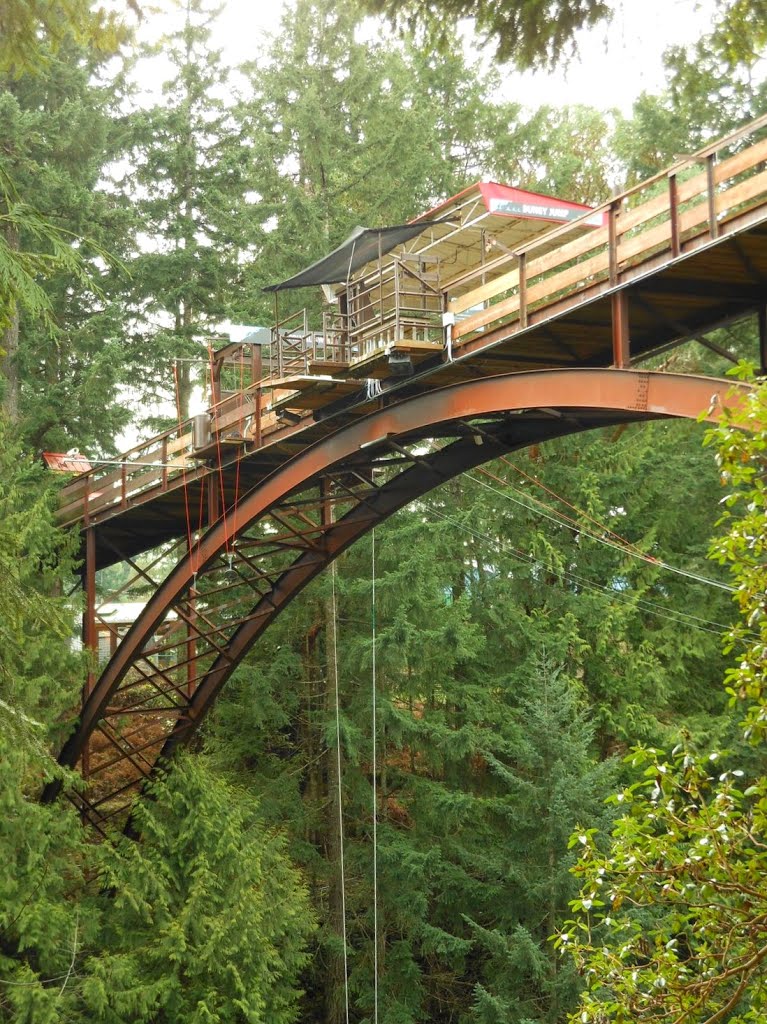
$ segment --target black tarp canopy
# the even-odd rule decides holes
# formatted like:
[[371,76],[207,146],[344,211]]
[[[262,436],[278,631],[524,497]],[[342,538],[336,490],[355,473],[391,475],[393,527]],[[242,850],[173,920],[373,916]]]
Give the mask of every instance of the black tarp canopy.
[[356,270],[407,241],[426,230],[429,226],[451,218],[442,218],[441,220],[429,221],[379,228],[357,227],[345,241],[330,253],[297,274],[280,283],[268,286],[263,291],[272,292],[285,289],[346,282]]

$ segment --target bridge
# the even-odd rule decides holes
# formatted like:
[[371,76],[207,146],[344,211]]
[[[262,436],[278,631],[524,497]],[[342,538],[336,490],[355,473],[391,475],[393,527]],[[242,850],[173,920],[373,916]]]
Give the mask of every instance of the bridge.
[[[726,407],[736,408],[745,385],[648,369],[641,364],[693,338],[731,359],[706,336],[715,328],[748,318],[757,319],[761,368],[767,364],[767,119],[763,117],[593,210],[561,217],[562,224],[511,245],[483,236],[474,258],[445,281],[428,272],[459,229],[474,230],[477,209],[464,204],[408,227],[411,248],[387,257],[378,232],[377,251],[353,279],[350,263],[340,302],[316,332],[302,313],[277,321],[267,363],[256,346],[226,345],[211,360],[212,400],[209,411],[132,449],[111,465],[70,464],[81,471],[61,492],[59,522],[80,529],[84,598],[83,641],[93,655],[77,724],[58,756],[62,765],[81,768],[85,789],[69,794],[87,823],[102,832],[126,823],[133,799],[160,762],[190,740],[235,669],[282,610],[345,549],[393,513],[447,480],[498,456],[546,440],[602,426],[669,417],[718,418]],[[151,595],[128,628],[113,622],[98,593],[97,573],[120,562],[128,578],[110,596],[117,600],[139,584]],[[45,800],[57,797],[60,783],[46,789]]]

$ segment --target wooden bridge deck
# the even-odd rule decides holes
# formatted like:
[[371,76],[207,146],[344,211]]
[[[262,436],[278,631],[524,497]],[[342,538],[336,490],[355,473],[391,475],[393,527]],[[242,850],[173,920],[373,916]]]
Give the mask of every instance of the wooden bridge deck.
[[[758,315],[764,365],[767,286],[767,116],[603,205],[603,227],[577,235],[572,223],[564,224],[513,253],[500,256],[453,282],[443,297],[450,335],[447,345],[419,362],[413,377],[385,379],[373,390],[360,379],[323,377],[262,381],[211,408],[213,439],[203,455],[193,449],[191,421],[156,437],[124,454],[121,468],[96,468],[76,478],[62,490],[59,518],[63,525],[95,526],[95,561],[97,569],[184,535],[190,522],[213,520],[222,504],[225,508],[294,455],[373,410],[452,384],[494,374],[554,368],[626,367],[723,324]],[[232,441],[232,432],[247,439]]]

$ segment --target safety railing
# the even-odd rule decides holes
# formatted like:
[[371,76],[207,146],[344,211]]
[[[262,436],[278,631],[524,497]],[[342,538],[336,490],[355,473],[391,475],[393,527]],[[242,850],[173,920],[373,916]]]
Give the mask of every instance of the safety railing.
[[92,468],[78,477],[62,489],[58,514],[59,522],[64,525],[80,521],[87,525],[93,515],[107,508],[126,508],[131,499],[150,490],[166,490],[174,479],[183,474],[188,465],[192,441],[192,425],[190,420],[180,425],[137,445],[121,455],[119,460],[92,461]]
[[342,361],[353,364],[392,344],[412,342],[442,343],[442,294],[436,281],[430,281],[395,258],[378,271],[351,284],[347,293],[347,312],[333,312],[326,315],[324,325],[325,345],[342,355]]
[[606,282],[609,287],[620,285],[629,271],[657,259],[671,261],[718,237],[728,223],[767,199],[767,142],[767,115],[610,200],[595,211],[604,215],[604,226],[582,234],[584,223],[594,217],[594,213],[550,231],[511,253],[469,272],[453,282],[445,296],[446,309],[457,318],[452,331],[454,347],[484,332],[507,324],[512,331],[526,328],[529,315],[594,285]]
[[267,435],[280,426],[278,416],[270,409],[274,399],[282,393],[277,379],[273,382],[263,381],[228,396],[210,407],[207,413],[191,418],[121,454],[118,460],[90,460],[92,468],[80,474],[62,489],[57,517],[61,526],[81,522],[86,526],[95,516],[127,509],[132,505],[191,481],[210,472],[209,459],[233,444],[249,443],[259,448]]
[[489,329],[507,325],[510,335],[527,327],[529,314],[553,305],[563,297],[583,293],[585,299],[594,285],[618,286],[637,269],[659,267],[715,240],[744,215],[767,220],[767,115],[611,200],[596,212],[604,212],[606,224],[572,238],[579,221],[562,225],[509,255],[492,260],[453,281],[446,295],[395,261],[381,278],[362,282],[350,312],[329,314],[321,333],[309,330],[307,311],[296,312],[275,326],[269,378],[227,396],[209,409],[206,439],[196,438],[194,420],[186,421],[134,447],[114,461],[97,462],[62,489],[58,517],[61,524],[88,523],[94,516],[118,511],[211,471],[207,461],[218,443],[247,441],[258,446],[281,425],[271,403],[286,393],[280,380],[308,372],[311,362],[355,363],[395,340],[441,342],[443,302],[457,318],[452,330],[455,350]]
[[308,313],[305,308],[288,316],[272,327],[272,362],[279,378],[297,374],[304,374],[308,372],[310,330],[308,324]]

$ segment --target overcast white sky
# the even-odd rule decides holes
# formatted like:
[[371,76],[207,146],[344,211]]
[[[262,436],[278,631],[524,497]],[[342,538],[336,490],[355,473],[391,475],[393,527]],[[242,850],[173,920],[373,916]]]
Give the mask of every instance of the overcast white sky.
[[[706,31],[711,23],[715,0],[618,0],[616,13],[610,26],[598,28],[581,39],[582,58],[567,71],[550,75],[509,73],[505,93],[531,107],[546,103],[582,103],[604,108],[617,106],[628,113],[634,98],[642,91],[659,91],[663,84],[661,56],[668,45],[693,41]],[[277,31],[284,4],[279,0],[226,0],[217,26],[216,44],[222,47],[233,64],[252,58],[265,33]]]

